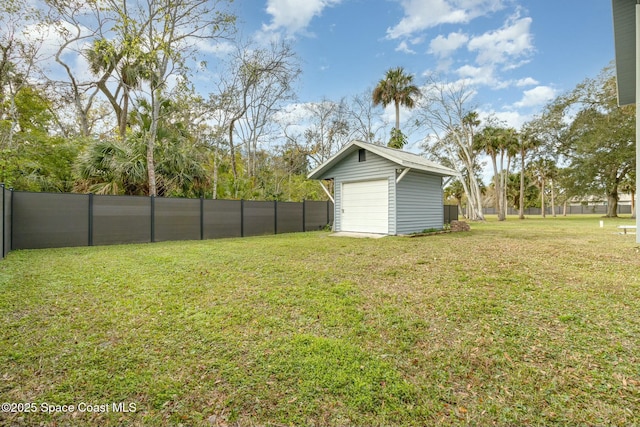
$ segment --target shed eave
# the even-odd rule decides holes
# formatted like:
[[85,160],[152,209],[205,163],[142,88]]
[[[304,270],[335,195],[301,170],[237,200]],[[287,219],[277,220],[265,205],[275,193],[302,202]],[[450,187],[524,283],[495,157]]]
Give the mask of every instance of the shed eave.
[[435,175],[442,176],[449,176],[458,177],[459,173],[455,170],[443,167],[426,167],[422,165],[407,161],[403,161],[398,164],[406,167]]
[[615,42],[615,56],[618,104],[622,106],[635,103],[636,87],[636,49],[635,45],[636,41],[636,12],[635,10],[638,0],[612,0],[614,34]]
[[323,179],[328,171],[349,154],[357,149],[362,148],[382,157],[402,167],[408,167],[412,169],[441,176],[460,176],[457,172],[451,169],[435,164],[429,164],[427,165],[413,162],[400,158],[388,149],[364,142],[355,140],[346,145],[332,157],[322,164],[317,167],[308,174],[308,179]]
[[311,171],[307,176],[308,179],[316,179],[314,180],[322,179],[325,173],[332,168],[340,161],[349,154],[355,145],[353,142],[346,145],[333,156],[323,163]]

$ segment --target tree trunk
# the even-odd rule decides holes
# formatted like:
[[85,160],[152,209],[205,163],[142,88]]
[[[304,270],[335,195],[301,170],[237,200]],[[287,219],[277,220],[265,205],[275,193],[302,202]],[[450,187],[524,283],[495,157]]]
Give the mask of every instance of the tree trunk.
[[508,213],[508,199],[507,195],[508,191],[508,183],[511,164],[511,156],[507,156],[507,164],[506,171],[503,172],[502,177],[502,205],[504,214],[504,219],[506,220]]
[[631,191],[631,217],[635,219],[636,217],[636,210],[635,191]]
[[120,136],[123,140],[126,136],[127,122],[128,109],[129,101],[129,97],[128,88],[125,88],[123,95],[123,103],[122,107],[120,111],[119,124],[119,130]]
[[147,151],[146,156],[147,162],[148,180],[149,190],[148,192],[149,196],[156,196],[157,192],[156,175],[155,170],[154,155],[155,137],[152,135],[148,135],[147,144]]
[[618,198],[617,185],[611,191],[607,193],[607,200],[608,204],[607,209],[607,217],[614,218],[618,216],[617,214]]
[[235,149],[233,141],[233,134],[235,123],[235,119],[231,119],[229,126],[229,142],[231,162],[232,173],[234,182],[233,181],[234,194],[234,198],[237,198],[238,192],[238,187],[237,189],[238,182],[238,178],[237,167],[236,162]]
[[491,156],[492,164],[494,172],[494,179],[495,201],[495,207],[497,215],[499,222],[504,220],[502,209],[501,182],[501,178],[499,175],[497,164],[497,157],[496,153],[492,153]]
[[152,114],[149,134],[147,136],[147,151],[146,155],[147,161],[148,180],[149,190],[149,196],[157,196],[157,182],[156,178],[154,154],[156,138],[157,138],[158,126],[160,113],[161,95],[161,90],[155,87],[152,92],[151,106],[152,104]]
[[482,211],[482,195],[477,181],[474,177],[470,177],[470,185],[471,195],[473,200],[472,204],[471,201],[469,204],[472,208],[470,219],[477,221],[485,221],[484,215]]
[[542,179],[541,184],[541,212],[542,218],[546,218],[545,201],[545,194],[544,196],[545,190],[545,181],[546,180]]
[[213,184],[212,199],[217,199],[217,195],[218,175],[218,167],[217,152],[218,151],[214,150],[214,154],[213,175]]
[[482,207],[482,196],[478,182],[474,174],[475,159],[473,154],[470,151],[473,146],[473,135],[471,134],[466,136],[468,139],[465,144],[460,143],[458,146],[462,149],[462,159],[466,168],[469,182],[465,184],[464,179],[462,181],[467,197],[468,213],[467,218],[474,221],[483,221],[485,220]]
[[396,121],[396,128],[399,132],[400,128],[400,106],[398,101],[395,101],[395,105]]
[[551,202],[552,212],[552,216],[555,217],[557,216],[555,210],[555,200],[554,183],[553,179],[550,180],[551,192]]
[[521,148],[521,164],[520,183],[519,206],[519,219],[524,219],[524,188],[525,154],[525,150]]

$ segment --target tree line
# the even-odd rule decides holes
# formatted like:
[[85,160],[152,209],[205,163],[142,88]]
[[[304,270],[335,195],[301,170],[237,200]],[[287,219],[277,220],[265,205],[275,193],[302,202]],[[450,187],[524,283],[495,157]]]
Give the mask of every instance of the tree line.
[[[489,116],[483,124],[475,111],[463,107],[471,92],[462,85],[433,83],[427,101],[429,106],[418,113],[416,122],[442,132],[432,134],[425,145],[426,152],[433,158],[457,170],[462,178],[447,188],[447,195],[459,204],[464,200],[469,219],[483,220],[483,204],[492,203],[500,220],[504,220],[509,207],[519,208],[519,218],[524,218],[524,209],[528,207],[540,207],[544,216],[546,207],[566,206],[570,201],[607,200],[607,216],[616,217],[620,191],[630,194],[632,202],[632,216],[635,216],[635,105],[618,107],[614,66],[609,64],[597,77],[586,79],[570,91],[557,97],[539,113],[517,130]],[[486,186],[479,177],[482,172],[480,156],[488,158],[493,171],[492,181]]]
[[[418,85],[402,67],[391,68],[373,88],[343,99],[296,104],[295,84],[302,71],[295,50],[285,39],[266,42],[241,39],[229,0],[133,0],[73,1],[44,0],[37,9],[27,0],[9,0],[0,5],[0,182],[19,190],[143,195],[286,200],[325,199],[318,184],[305,180],[308,172],[353,139],[402,148],[410,135],[421,137],[425,155],[458,171],[461,178],[448,185],[447,195],[465,208],[469,219],[483,219],[483,206],[492,203],[503,220],[509,207],[526,207],[560,203],[574,197],[606,194],[613,216],[619,191],[634,192],[634,106],[617,108],[612,66],[553,101],[537,116],[516,131],[492,117],[481,119],[473,102],[473,89],[460,82],[445,82],[432,75]],[[395,106],[395,126],[387,122],[380,106]],[[223,51],[217,64],[207,64],[202,53]],[[484,166],[492,167],[493,177],[488,185],[482,181]],[[400,107],[408,110],[404,132],[400,128]],[[207,81],[206,95],[194,82]]]
[[[470,104],[475,91],[462,81],[444,82],[431,75],[422,87],[416,86],[402,68],[390,69],[373,91],[374,104],[395,105],[396,122],[387,145],[401,149],[406,143],[406,137],[400,129],[399,109],[401,105],[413,110],[412,130],[427,134],[422,145],[427,156],[457,171],[460,177],[446,188],[447,196],[455,201],[461,209],[464,201],[466,215],[473,220],[484,220],[484,205],[492,204],[500,220],[505,220],[509,208],[519,208],[519,218],[524,219],[524,210],[529,207],[540,207],[543,217],[549,204],[555,216],[556,204],[563,204],[566,212],[567,202],[606,198],[608,217],[616,217],[620,191],[631,194],[632,214],[635,218],[635,106],[618,107],[614,65],[608,65],[596,78],[587,78],[572,90],[555,98],[539,113],[517,130],[490,116],[481,121],[477,108]],[[485,163],[490,163],[493,177],[487,186],[482,179]]]

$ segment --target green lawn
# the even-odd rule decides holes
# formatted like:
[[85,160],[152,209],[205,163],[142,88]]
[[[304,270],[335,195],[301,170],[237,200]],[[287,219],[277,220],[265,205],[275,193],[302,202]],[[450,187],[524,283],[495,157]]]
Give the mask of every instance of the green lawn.
[[[29,404],[36,413],[0,413],[0,425],[71,425],[434,425],[640,425],[640,250],[633,236],[617,235],[616,225],[633,223],[629,219],[607,220],[601,229],[598,216],[473,222],[471,232],[412,238],[392,237],[377,239],[335,238],[320,232],[239,239],[12,252],[0,265],[0,401]],[[51,405],[74,405],[73,411]]]

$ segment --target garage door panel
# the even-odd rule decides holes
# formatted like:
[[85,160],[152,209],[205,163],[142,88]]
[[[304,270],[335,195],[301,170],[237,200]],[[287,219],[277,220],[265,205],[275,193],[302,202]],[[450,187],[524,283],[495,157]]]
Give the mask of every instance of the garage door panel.
[[380,233],[388,234],[388,180],[380,180],[350,183],[344,183],[342,189],[342,231],[346,231]]

